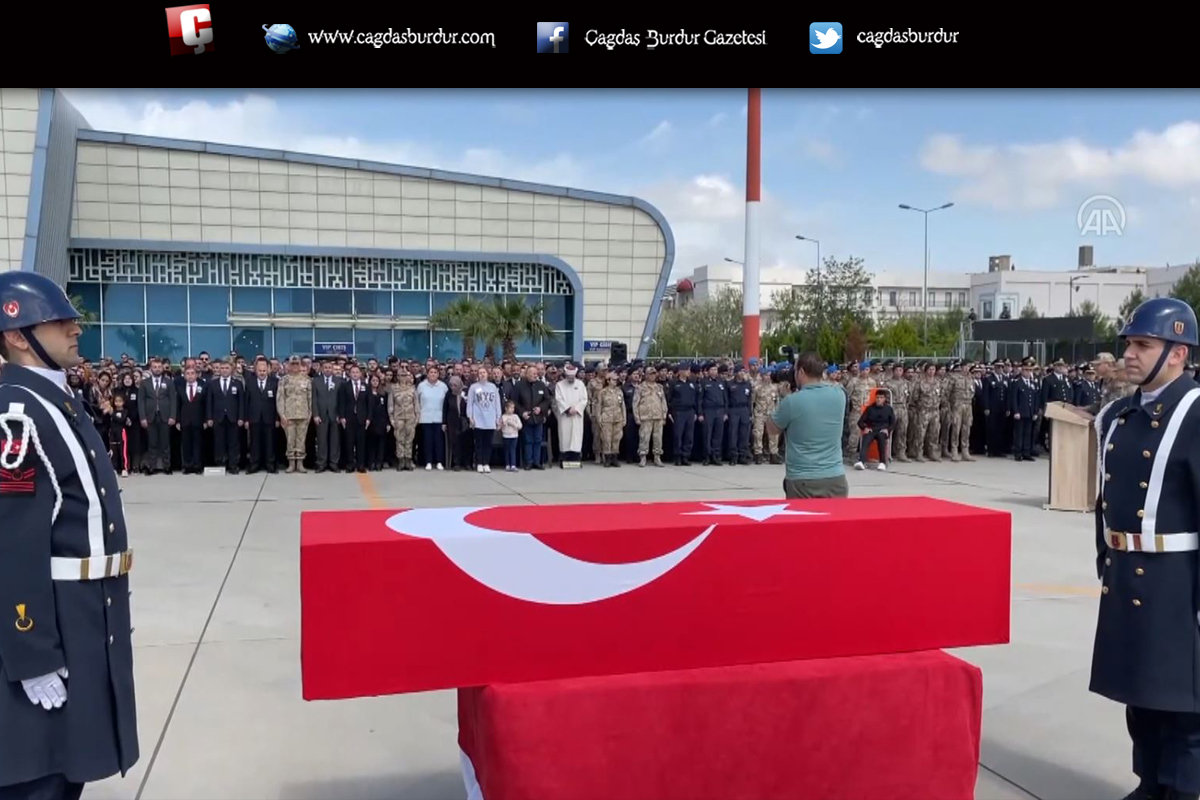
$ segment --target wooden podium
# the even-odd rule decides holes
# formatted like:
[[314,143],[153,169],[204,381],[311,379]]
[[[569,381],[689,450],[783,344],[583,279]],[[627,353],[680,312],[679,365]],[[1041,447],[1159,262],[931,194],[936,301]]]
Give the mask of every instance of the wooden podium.
[[1049,497],[1044,509],[1055,510],[1089,512],[1094,511],[1097,491],[1097,438],[1093,423],[1095,417],[1085,410],[1062,402],[1053,402],[1046,405],[1045,416],[1052,421],[1049,481]]

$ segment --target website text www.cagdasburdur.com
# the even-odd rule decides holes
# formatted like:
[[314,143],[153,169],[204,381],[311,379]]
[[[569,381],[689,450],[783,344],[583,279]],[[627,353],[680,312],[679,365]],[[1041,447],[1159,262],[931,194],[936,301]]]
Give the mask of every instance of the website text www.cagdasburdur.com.
[[886,44],[950,44],[957,43],[958,31],[949,32],[940,28],[935,31],[918,31],[911,28],[899,30],[891,29],[884,31],[860,31],[855,38],[858,43],[871,44],[876,48],[881,48]]
[[386,31],[378,32],[358,31],[354,30],[346,31],[337,30],[330,32],[323,30],[308,35],[311,44],[370,45],[378,49],[386,45],[451,45],[455,46],[470,45],[496,48],[495,33],[455,32],[447,32],[440,28],[435,31],[415,31],[410,28],[400,31],[390,28]]

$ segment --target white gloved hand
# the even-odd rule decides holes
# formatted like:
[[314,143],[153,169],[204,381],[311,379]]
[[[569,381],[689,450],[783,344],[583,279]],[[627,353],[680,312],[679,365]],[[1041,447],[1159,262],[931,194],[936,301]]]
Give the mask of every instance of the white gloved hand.
[[63,679],[68,678],[68,671],[65,667],[54,672],[37,678],[22,680],[22,685],[31,703],[36,705],[41,704],[44,709],[60,708],[67,701],[67,692]]

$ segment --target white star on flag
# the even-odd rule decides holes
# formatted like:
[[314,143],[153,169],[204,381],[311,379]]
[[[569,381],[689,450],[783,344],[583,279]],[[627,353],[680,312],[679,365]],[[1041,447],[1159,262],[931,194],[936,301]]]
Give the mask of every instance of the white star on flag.
[[734,516],[739,516],[759,522],[770,519],[778,515],[795,516],[819,516],[828,515],[828,512],[818,512],[790,510],[787,504],[748,506],[702,503],[712,509],[707,511],[685,512],[685,515]]

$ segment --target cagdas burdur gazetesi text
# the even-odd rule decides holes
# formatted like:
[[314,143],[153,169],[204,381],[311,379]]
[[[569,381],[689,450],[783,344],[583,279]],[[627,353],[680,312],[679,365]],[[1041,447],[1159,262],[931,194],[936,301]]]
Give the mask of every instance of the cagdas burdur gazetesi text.
[[723,32],[709,29],[703,32],[689,32],[682,29],[676,32],[663,33],[655,30],[649,30],[644,33],[630,33],[623,29],[614,33],[604,33],[593,29],[586,32],[585,41],[588,46],[603,46],[612,51],[617,47],[640,47],[644,38],[646,49],[654,49],[661,45],[766,45],[766,31],[751,33],[745,31],[733,32]]

